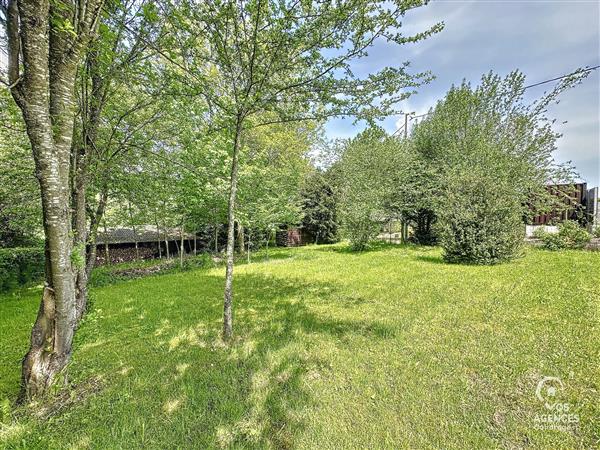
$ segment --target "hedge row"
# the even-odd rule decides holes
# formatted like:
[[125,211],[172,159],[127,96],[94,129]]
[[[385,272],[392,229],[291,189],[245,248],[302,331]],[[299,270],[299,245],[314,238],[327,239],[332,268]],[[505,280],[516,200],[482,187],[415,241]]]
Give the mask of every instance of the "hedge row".
[[567,220],[558,225],[558,233],[551,233],[547,232],[542,229],[539,229],[534,232],[534,237],[542,240],[546,248],[550,250],[573,249],[583,249],[590,242],[592,235],[589,233],[576,222],[571,220]]
[[35,247],[33,248],[8,248],[0,249],[0,292],[5,292],[32,281],[43,280],[45,262],[44,253],[44,249]]

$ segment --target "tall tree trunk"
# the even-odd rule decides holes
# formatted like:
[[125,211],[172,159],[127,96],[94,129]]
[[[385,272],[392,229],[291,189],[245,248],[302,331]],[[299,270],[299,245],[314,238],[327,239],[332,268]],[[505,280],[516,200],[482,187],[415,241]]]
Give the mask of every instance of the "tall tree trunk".
[[139,247],[137,235],[137,231],[135,226],[133,226],[133,230],[135,242],[135,257],[136,261],[140,259],[139,251]]
[[168,235],[166,227],[164,229],[164,238],[166,249],[166,255],[167,259],[170,259],[170,251],[169,244]]
[[[107,79],[99,75],[98,52],[95,48],[88,52],[85,75],[91,79],[91,91],[88,98],[83,99],[84,106],[81,111],[82,121],[82,132],[81,141],[78,146],[73,146],[72,155],[74,164],[73,171],[74,175],[73,184],[73,202],[74,218],[73,222],[74,236],[74,248],[80,252],[79,264],[76,269],[75,285],[76,289],[76,314],[78,323],[85,313],[87,308],[88,288],[88,281],[92,269],[88,271],[87,264],[90,256],[86,250],[93,251],[93,257],[95,261],[95,244],[96,234],[93,238],[93,245],[89,245],[89,238],[86,214],[86,192],[90,177],[89,171],[92,155],[92,149],[95,147],[100,119],[105,100],[105,91],[108,84]],[[103,206],[101,213],[103,216],[104,210]]]
[[244,237],[244,228],[240,221],[237,222],[238,226],[238,250],[241,255],[243,255],[245,248]]
[[268,262],[269,258],[269,242],[271,235],[271,231],[270,229],[267,233],[266,246],[266,259]]
[[180,230],[180,267],[183,267],[183,263],[184,243],[184,224],[182,220],[182,224]]
[[108,235],[106,219],[104,221],[104,239],[105,261],[106,265],[111,265],[110,256],[109,250]]
[[233,278],[234,258],[235,236],[235,205],[237,188],[238,168],[238,161],[240,146],[240,138],[242,122],[242,117],[239,113],[236,119],[236,121],[230,180],[230,188],[228,206],[228,232],[226,258],[227,259],[225,284],[224,293],[223,335],[223,340],[230,340],[233,334]]
[[218,253],[218,224],[215,224],[214,233],[214,249],[215,253]]
[[[71,261],[72,239],[71,217],[69,209],[70,199],[70,168],[73,127],[73,90],[76,68],[76,60],[72,60],[52,69],[49,75],[49,110],[44,106],[43,98],[34,100],[30,97],[26,122],[39,122],[27,129],[32,144],[41,191],[46,245],[47,278],[37,319],[32,331],[31,347],[23,362],[23,382],[25,394],[29,398],[46,392],[56,376],[65,368],[70,356],[76,321],[75,280]],[[50,32],[49,40],[57,45],[50,45],[50,61],[67,57],[64,53],[66,44],[59,31]],[[42,122],[53,125],[49,130],[38,126]],[[29,48],[29,52],[40,52],[41,48]],[[39,79],[31,82],[42,83],[47,81]],[[20,4],[20,9],[29,8]],[[36,19],[28,16],[26,20]],[[38,55],[47,60],[47,56]]]
[[160,231],[158,219],[155,214],[155,220],[156,228],[157,236],[156,234],[157,239],[157,243],[159,256],[159,259],[162,259],[162,251],[161,244]]
[[75,268],[76,321],[79,322],[83,316],[86,309],[88,292],[87,288],[88,280],[86,268],[88,232],[86,212],[87,159],[82,150],[74,150],[75,155],[74,162],[75,166],[74,175],[74,188],[72,197],[73,209],[74,251],[79,252],[80,256],[77,260],[78,264]]
[[[75,275],[72,265],[73,229],[70,210],[71,190],[71,155],[73,132],[75,75],[80,56],[95,25],[101,5],[101,0],[82,0],[77,15],[73,3],[41,1],[25,1],[7,0],[6,5],[6,35],[8,42],[8,73],[11,93],[22,112],[33,154],[41,195],[45,238],[46,280],[38,313],[31,335],[31,345],[23,360],[21,401],[43,395],[65,369],[70,357],[76,320]],[[67,33],[58,25],[69,19],[77,33]]]
[[131,202],[132,201],[128,200],[128,209],[131,227],[132,227],[134,241],[135,247],[135,255],[136,260],[139,260],[139,251],[138,240],[137,231],[134,219],[132,209]]
[[405,220],[402,220],[401,223],[401,242],[402,244],[406,243],[405,226]]
[[93,269],[96,263],[97,243],[97,237],[100,223],[104,216],[106,205],[108,200],[107,185],[104,185],[102,191],[101,189],[100,198],[95,213],[91,216],[90,223],[90,227],[88,235],[88,239],[89,251],[86,258],[86,277],[89,281]]
[[[95,243],[97,232],[97,226],[93,238],[93,245],[88,244],[91,236],[92,224],[88,230],[86,211],[87,206],[86,193],[89,176],[88,172],[89,160],[89,154],[87,154],[84,145],[83,149],[76,149],[75,152],[74,164],[75,164],[72,201],[74,214],[73,223],[74,239],[73,239],[75,251],[79,252],[78,264],[75,268],[76,318],[78,323],[86,312],[88,295],[88,282],[91,271],[87,266],[90,257],[89,253],[93,251],[93,258],[95,261]],[[100,215],[104,213],[104,206],[101,207]]]

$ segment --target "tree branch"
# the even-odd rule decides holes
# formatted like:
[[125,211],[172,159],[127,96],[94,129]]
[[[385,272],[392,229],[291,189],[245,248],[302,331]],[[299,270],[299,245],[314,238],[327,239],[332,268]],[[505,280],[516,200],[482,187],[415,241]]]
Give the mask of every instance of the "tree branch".
[[12,92],[18,102],[22,102],[22,94],[19,88],[21,80],[19,68],[19,62],[21,50],[21,45],[19,29],[19,12],[16,0],[7,0],[6,15],[6,31],[8,43],[8,87]]

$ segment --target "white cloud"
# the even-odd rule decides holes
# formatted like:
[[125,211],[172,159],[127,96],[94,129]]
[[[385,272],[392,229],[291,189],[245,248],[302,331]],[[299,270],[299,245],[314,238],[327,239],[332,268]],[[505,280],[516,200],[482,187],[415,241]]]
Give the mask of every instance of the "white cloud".
[[[401,47],[379,44],[371,50],[369,58],[357,65],[357,73],[362,75],[387,65],[395,65],[410,59],[412,73],[431,70],[437,78],[429,84],[418,89],[418,93],[401,104],[402,109],[423,114],[445,94],[452,84],[458,84],[464,79],[476,84],[482,75],[492,70],[502,76],[516,68],[526,74],[528,82],[533,83],[562,75],[582,66],[600,64],[600,2],[511,2],[501,1],[469,2],[440,0],[406,14],[404,30],[407,35],[422,30],[438,21],[444,21],[446,25],[442,32],[422,42]],[[565,135],[558,143],[556,158],[561,162],[571,158],[588,183],[600,185],[600,104],[600,74],[595,73],[573,90],[563,94],[561,104],[549,108],[549,116],[557,119],[556,129]],[[348,137],[359,131],[362,127],[351,127],[337,121],[327,130]],[[404,125],[404,118],[395,116],[383,122],[383,126],[391,133]],[[527,98],[535,98],[551,85],[529,90]]]

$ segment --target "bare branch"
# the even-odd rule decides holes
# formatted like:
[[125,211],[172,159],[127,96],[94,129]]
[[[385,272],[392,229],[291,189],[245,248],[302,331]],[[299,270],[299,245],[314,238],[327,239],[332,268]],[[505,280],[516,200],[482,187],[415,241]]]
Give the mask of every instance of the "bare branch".
[[19,13],[16,0],[7,0],[8,3],[6,9],[6,31],[8,43],[8,85],[11,90],[18,92],[17,87],[20,81],[19,65],[19,61],[21,50],[21,45],[19,29]]

